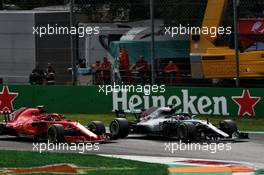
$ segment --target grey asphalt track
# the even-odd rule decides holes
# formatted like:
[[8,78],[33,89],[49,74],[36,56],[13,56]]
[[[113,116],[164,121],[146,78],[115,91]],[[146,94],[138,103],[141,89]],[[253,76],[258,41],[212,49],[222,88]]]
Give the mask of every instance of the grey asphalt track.
[[[212,159],[232,161],[236,161],[261,164],[264,168],[264,134],[250,134],[250,139],[245,141],[233,142],[230,145],[232,150],[217,150],[216,153],[212,153],[214,149],[213,145],[216,142],[207,142],[207,146],[211,144],[211,149],[207,150],[194,150],[196,149],[188,150],[174,150],[174,152],[167,150],[169,149],[165,145],[179,144],[179,141],[175,140],[163,140],[159,138],[152,138],[144,136],[140,136],[132,135],[125,139],[113,140],[109,141],[109,143],[100,144],[99,147],[100,147],[99,151],[91,151],[85,152],[91,154],[105,154],[128,155],[138,155],[151,156],[174,157],[192,158],[201,159]],[[5,136],[0,136],[0,150],[33,150],[33,141],[26,139],[19,139],[15,137]],[[231,142],[220,142],[226,144]]]

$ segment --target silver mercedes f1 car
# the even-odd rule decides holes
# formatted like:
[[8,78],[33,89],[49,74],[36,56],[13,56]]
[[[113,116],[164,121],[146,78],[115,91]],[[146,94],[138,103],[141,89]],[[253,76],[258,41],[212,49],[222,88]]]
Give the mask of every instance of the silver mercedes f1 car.
[[[152,136],[159,136],[169,138],[174,138],[179,139],[185,142],[189,142],[197,140],[214,140],[227,139],[248,138],[248,134],[239,132],[236,123],[232,120],[225,120],[219,123],[219,127],[217,127],[212,124],[208,120],[200,120],[188,114],[175,114],[175,109],[168,107],[163,107],[157,108],[153,107],[145,111],[115,111],[117,118],[113,120],[110,124],[110,130],[112,137],[117,138],[124,138],[131,134],[142,134]],[[133,113],[136,118],[134,122],[129,122],[126,118],[126,113]]]

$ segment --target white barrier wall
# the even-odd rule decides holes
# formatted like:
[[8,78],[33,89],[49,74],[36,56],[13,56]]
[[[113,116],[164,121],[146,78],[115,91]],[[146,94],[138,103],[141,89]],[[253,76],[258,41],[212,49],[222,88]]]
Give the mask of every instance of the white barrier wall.
[[4,82],[13,83],[24,83],[28,82],[28,77],[30,73],[34,67],[35,63],[35,37],[32,33],[32,26],[34,26],[34,13],[25,11],[12,11],[8,12],[4,11],[0,11],[0,76]]
[[71,75],[67,70],[71,65],[71,58],[70,39],[69,35],[46,35],[41,37],[33,34],[33,27],[47,27],[47,25],[59,26],[65,26],[69,27],[69,12],[65,11],[0,11],[0,78],[3,78],[3,83],[18,83],[27,84],[29,81],[29,76],[35,66],[37,61],[42,68],[45,69],[48,63],[52,63],[56,72],[56,84],[64,84],[71,81]]

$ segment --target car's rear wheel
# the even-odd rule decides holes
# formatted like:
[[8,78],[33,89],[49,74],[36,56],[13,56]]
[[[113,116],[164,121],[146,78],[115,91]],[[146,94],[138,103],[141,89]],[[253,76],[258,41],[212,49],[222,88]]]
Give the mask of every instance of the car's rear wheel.
[[4,125],[2,124],[0,124],[0,135],[2,135],[4,131]]
[[64,140],[64,127],[60,124],[54,124],[50,125],[50,126],[47,133],[47,137],[48,141],[53,143],[56,142],[63,142]]
[[231,138],[233,133],[237,132],[238,130],[236,123],[232,120],[224,120],[224,121],[220,123],[220,130],[221,130],[229,135],[230,139]]
[[196,136],[196,128],[194,124],[190,123],[182,123],[178,126],[177,133],[178,137],[181,141],[186,142],[190,142],[194,140],[195,140]]
[[88,129],[92,132],[98,135],[101,135],[107,132],[106,131],[104,124],[100,121],[92,121],[92,122],[88,124]]
[[117,118],[111,122],[110,125],[110,132],[112,136],[112,137],[117,138],[124,138],[128,136],[129,132],[129,123],[127,119],[125,118]]

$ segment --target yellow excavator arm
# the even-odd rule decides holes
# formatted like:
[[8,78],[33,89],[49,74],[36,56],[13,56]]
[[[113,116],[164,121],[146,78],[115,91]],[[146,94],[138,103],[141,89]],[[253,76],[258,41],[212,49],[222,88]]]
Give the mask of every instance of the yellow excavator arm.
[[[205,27],[209,29],[209,28],[216,27],[216,28],[220,27],[220,26],[222,19],[223,14],[225,10],[226,5],[228,1],[226,0],[208,0],[208,1],[203,21],[202,26],[201,28]],[[214,43],[217,38],[218,37],[212,37],[209,32],[207,35],[200,35],[200,39],[197,41],[191,40],[191,49],[192,53],[202,53],[206,52],[207,48],[211,48],[215,47],[214,44]]]
[[[213,37],[209,34],[207,35],[200,35],[198,40],[191,37],[191,53],[190,57],[191,63],[191,72],[193,78],[203,78],[207,79],[222,78],[235,78],[236,76],[235,54],[234,49],[230,49],[229,47],[223,47],[215,46],[214,42],[218,37]],[[257,77],[264,77],[264,51],[250,51],[246,52],[239,52],[240,66],[240,75],[242,78]],[[207,6],[203,20],[202,27],[208,27],[206,28],[215,27],[220,27],[223,15],[227,5],[228,0],[208,0]]]

